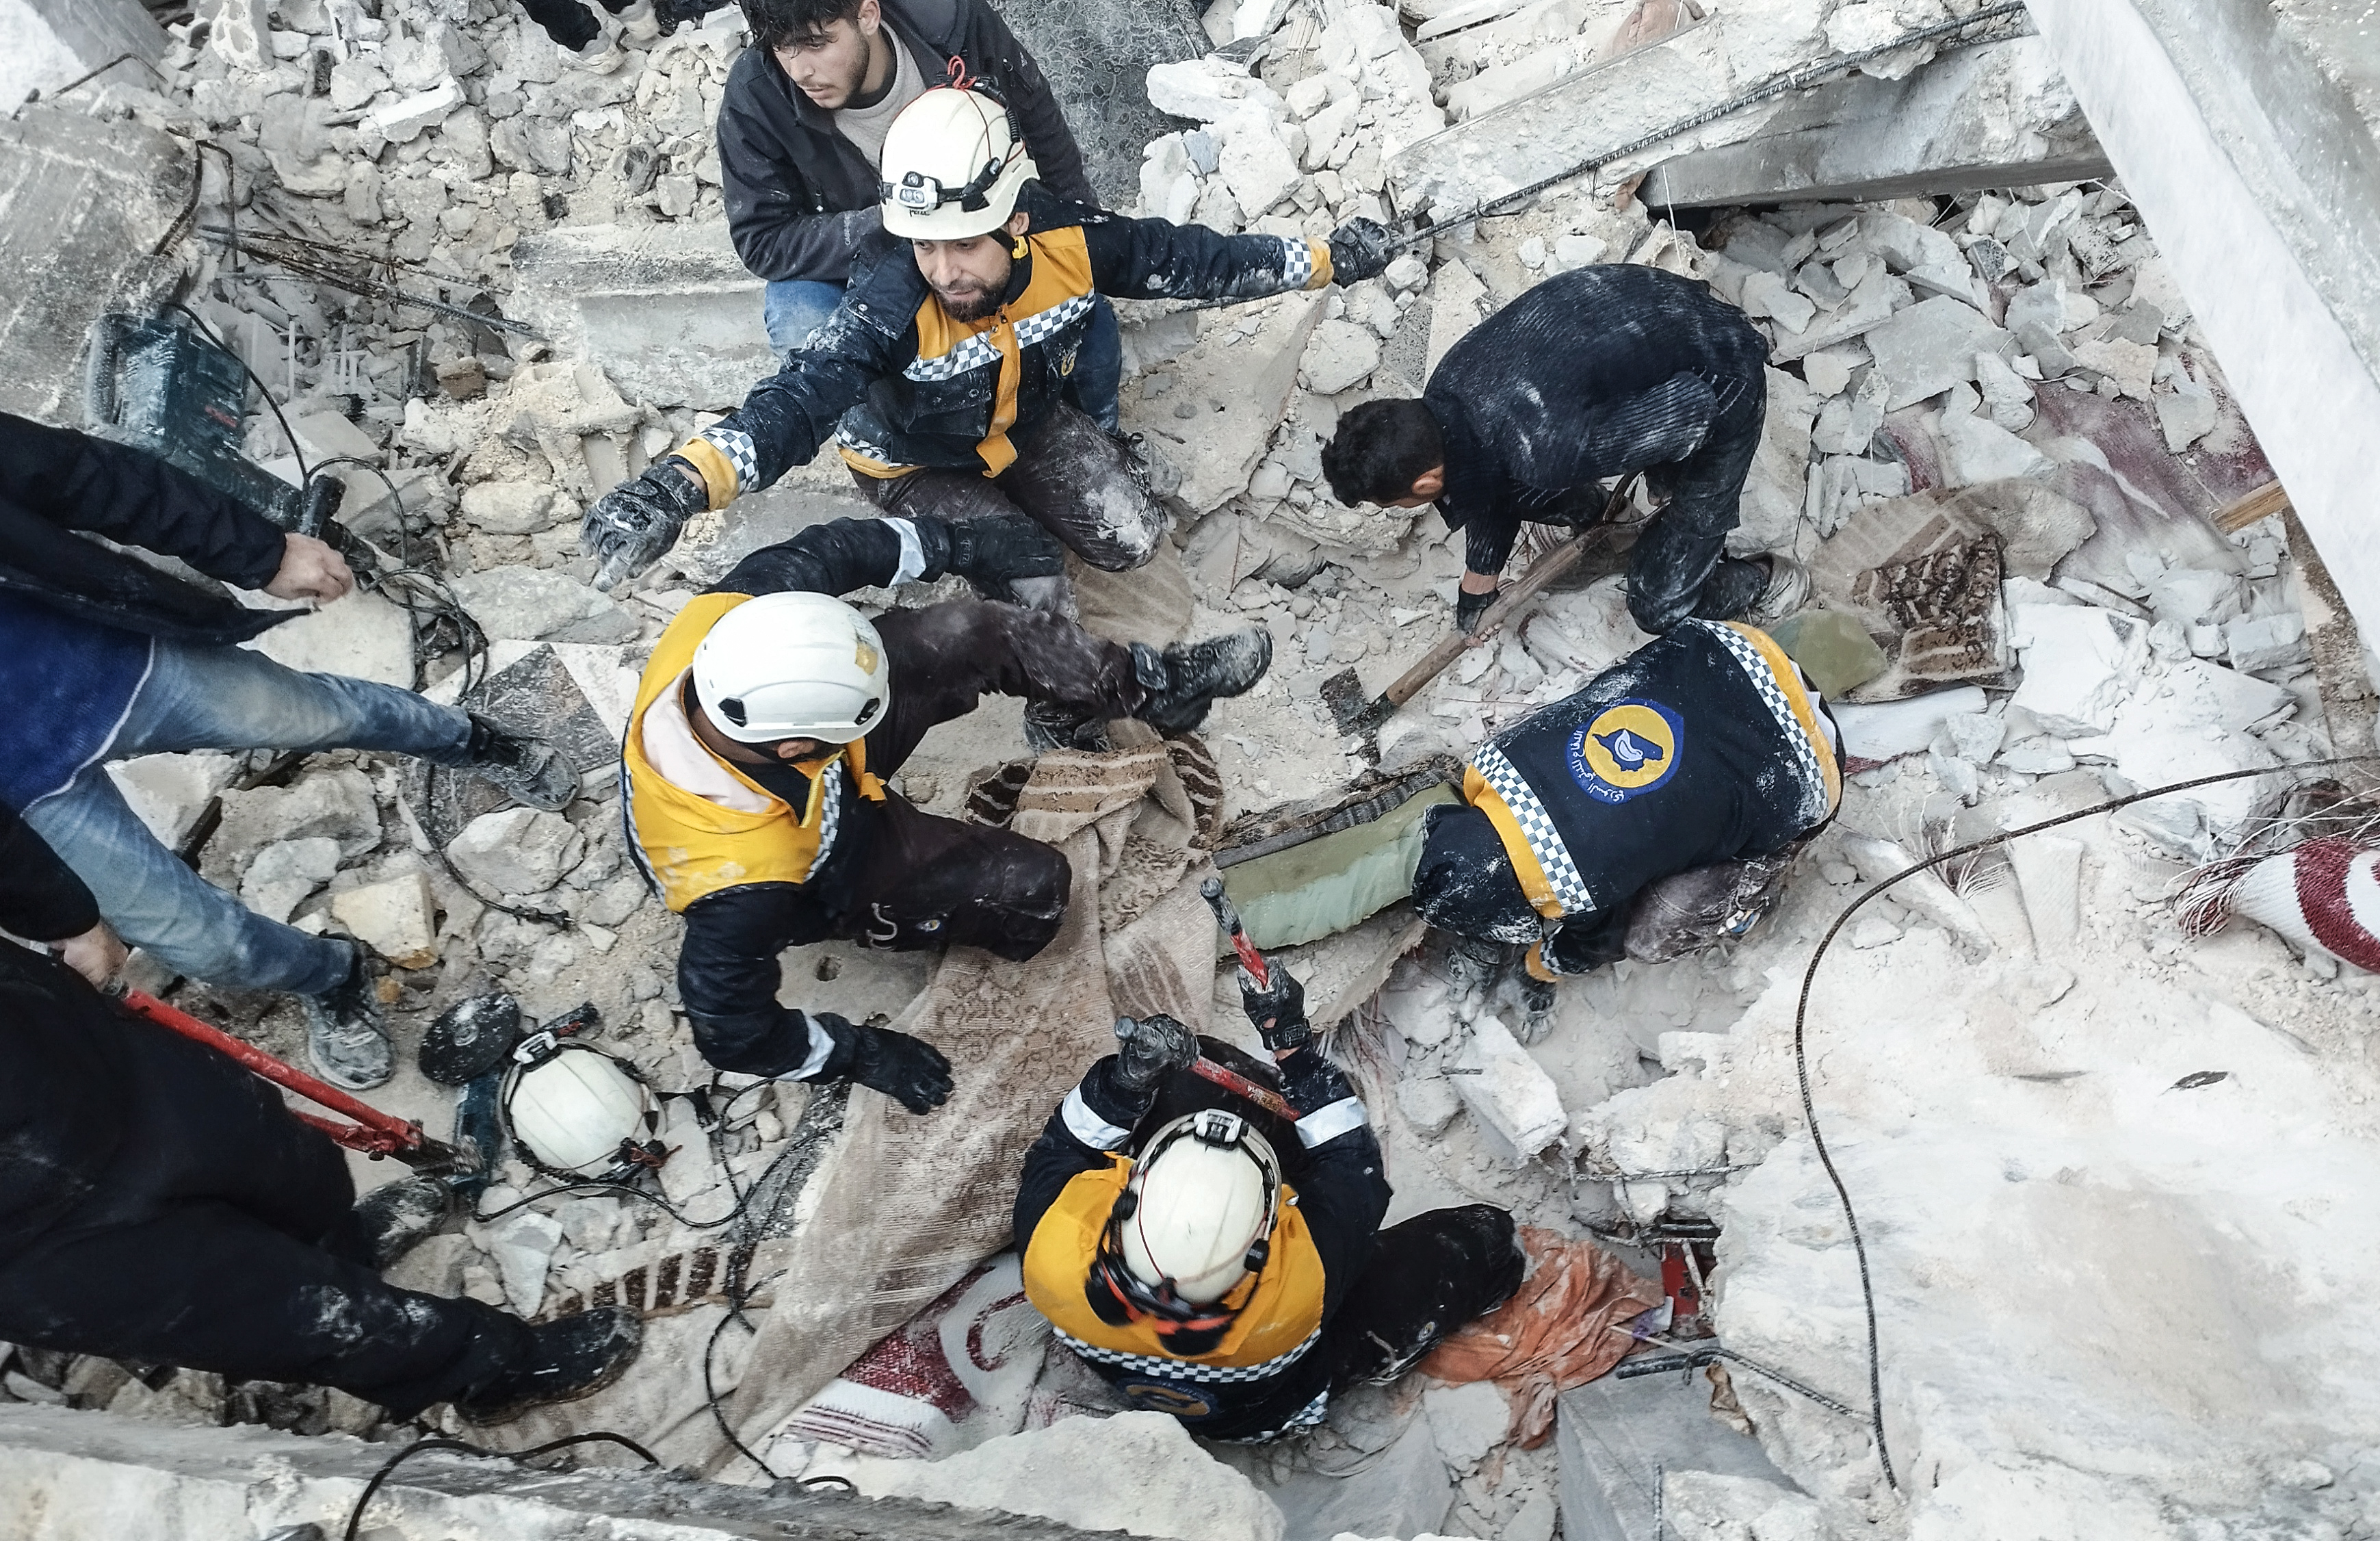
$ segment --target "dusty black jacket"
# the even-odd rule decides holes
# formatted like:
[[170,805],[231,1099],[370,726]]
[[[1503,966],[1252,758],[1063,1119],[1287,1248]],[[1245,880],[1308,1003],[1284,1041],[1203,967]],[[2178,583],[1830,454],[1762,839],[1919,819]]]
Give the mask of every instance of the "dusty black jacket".
[[[0,938],[0,1261],[80,1201],[126,1137],[122,1038],[138,1027],[71,971],[24,947]],[[0,804],[0,926],[18,936],[53,942],[80,934],[100,919],[91,894],[15,812]]]
[[[856,816],[857,797],[846,777],[839,820],[846,832],[806,883],[748,883],[706,896],[686,908],[678,967],[680,993],[698,1046],[710,1064],[747,1073],[783,1076],[806,1061],[811,1046],[808,1020],[800,1010],[779,1004],[780,956],[787,948],[814,944],[833,935],[845,875],[865,844],[865,824]],[[841,595],[859,587],[892,584],[902,568],[902,547],[894,520],[846,519],[809,527],[784,542],[751,553],[708,592],[758,595],[793,591]],[[920,538],[930,543],[923,580],[941,577],[948,548],[936,521],[917,520]],[[807,780],[789,769],[773,776],[770,789],[796,801],[808,798]],[[633,820],[626,828],[628,849],[643,861]]]
[[1640,264],[1604,264],[1577,269],[1536,286],[1452,346],[1433,373],[1423,396],[1444,439],[1446,488],[1437,503],[1450,528],[1466,530],[1466,567],[1489,575],[1502,570],[1523,521],[1569,522],[1584,491],[1587,520],[1600,510],[1590,483],[1694,455],[1719,418],[1759,408],[1765,390],[1766,342],[1742,311],[1716,298],[1699,282]]
[[1091,293],[1141,299],[1254,297],[1321,287],[1331,279],[1326,243],[1264,234],[1232,236],[1158,219],[1130,219],[1061,200],[1034,183],[1026,185],[1018,206],[1030,216],[1029,256],[1014,262],[1001,313],[1014,328],[1016,353],[1006,356],[976,324],[951,323],[913,260],[895,254],[868,269],[808,347],[749,392],[740,408],[690,440],[689,459],[711,449],[703,469],[715,508],[727,500],[713,476],[733,478],[732,496],[767,487],[833,439],[846,451],[886,465],[995,471],[983,457],[996,422],[1007,437],[1022,442],[1060,403],[1089,324]]
[[[845,282],[861,243],[880,230],[878,174],[858,149],[836,130],[831,112],[814,105],[792,82],[769,51],[756,44],[746,49],[731,69],[716,123],[722,186],[731,238],[747,267],[762,279]],[[1017,119],[1042,183],[1070,202],[1096,202],[1081,154],[1039,67],[986,0],[881,0],[883,17],[930,85],[946,79],[950,59],[958,58],[1007,103]]]
[[204,592],[142,561],[75,533],[80,531],[182,559],[200,572],[243,588],[261,589],[277,571],[285,551],[285,532],[258,512],[142,450],[0,412],[0,588],[97,622],[152,636],[200,644],[228,644],[252,638],[295,612],[246,609],[224,596]]

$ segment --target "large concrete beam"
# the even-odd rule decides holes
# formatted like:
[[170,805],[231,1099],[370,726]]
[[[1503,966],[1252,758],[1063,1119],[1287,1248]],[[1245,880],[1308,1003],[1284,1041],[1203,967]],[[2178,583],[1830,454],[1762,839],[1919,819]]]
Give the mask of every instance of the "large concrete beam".
[[587,359],[602,369],[624,396],[658,406],[724,410],[740,405],[750,386],[777,369],[762,320],[763,282],[744,267],[722,225],[639,226],[565,226],[520,240],[516,247],[510,313],[543,329],[559,355]]
[[1654,207],[1718,206],[1785,201],[1860,202],[2102,177],[2112,169],[2046,43],[2034,36],[1952,51],[1898,80],[1856,73],[1792,99],[1750,140],[1668,160],[1648,175],[1640,196]]
[[[29,1541],[117,1541],[137,1536],[243,1541],[309,1523],[337,1537],[368,1481],[396,1449],[341,1436],[298,1437],[255,1426],[181,1427],[33,1404],[0,1405],[0,1535]],[[503,1462],[440,1453],[409,1460],[375,1495],[363,1518],[363,1534],[466,1541],[1098,1541],[1091,1534],[1050,1521],[898,1499],[869,1499],[827,1491],[762,1490],[613,1467],[552,1474]]]
[[190,205],[198,171],[191,147],[128,119],[106,122],[38,104],[0,125],[0,410],[76,426],[81,422],[82,362],[91,323],[109,309],[146,312],[164,294],[179,267],[172,253],[154,255]]
[[[161,28],[138,0],[0,0],[0,112],[14,111],[31,92],[55,91],[125,55],[153,62],[162,56],[167,41]],[[108,79],[142,78],[148,84],[155,81],[136,65],[127,62]]]
[[2370,441],[2380,421],[2380,46],[2368,26],[2370,6],[2323,0],[2030,0],[2029,7],[2222,364],[2240,407],[2367,638],[2380,632],[2380,543],[2373,539]]

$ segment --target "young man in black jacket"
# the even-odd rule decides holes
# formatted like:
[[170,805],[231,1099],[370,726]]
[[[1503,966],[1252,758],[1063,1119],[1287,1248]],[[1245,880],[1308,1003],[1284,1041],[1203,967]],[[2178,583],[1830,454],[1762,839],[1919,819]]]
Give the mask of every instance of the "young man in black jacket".
[[1450,528],[1466,532],[1466,561],[1454,610],[1458,628],[1468,633],[1495,599],[1498,581],[1524,521],[1578,527],[1599,520],[1605,498],[1596,483],[1644,469],[1666,501],[1630,555],[1629,608],[1639,628],[1658,635],[1688,618],[1777,619],[1801,590],[1801,571],[1787,558],[1727,559],[1723,552],[1763,431],[1767,343],[1742,311],[1713,297],[1703,284],[1644,265],[1609,264],[1585,267],[1539,283],[1448,349],[1419,399],[1367,402],[1346,413],[1323,452],[1323,469],[1339,501],[1412,508],[1435,502]]
[[237,1377],[334,1386],[407,1418],[442,1400],[480,1424],[609,1385],[636,1354],[642,1324],[625,1308],[604,1308],[536,1327],[475,1301],[429,1296],[387,1286],[379,1271],[443,1216],[446,1192],[420,1177],[381,1188],[358,1205],[343,1153],[325,1135],[291,1117],[277,1090],[222,1055],[127,1011],[77,975],[71,940],[106,930],[90,891],[13,811],[0,803],[0,927],[22,938],[67,938],[63,960],[0,939],[0,1340],[188,1367]]
[[[1014,116],[1046,188],[1070,203],[1097,204],[1080,152],[1041,69],[986,0],[745,0],[754,40],[731,68],[716,127],[730,234],[748,269],[768,282],[764,317],[772,349],[782,357],[799,349],[835,310],[856,267],[884,252],[879,171],[888,127],[925,89],[949,80],[954,67],[998,95]],[[1121,372],[1120,336],[1111,306],[1097,299],[1071,391],[1078,408],[1111,432],[1116,428]]]
[[[1276,967],[1269,991],[1244,990],[1244,1002],[1275,1062],[1271,1070],[1166,1017],[1119,1021],[1120,1053],[1098,1060],[1051,1117],[1026,1158],[1013,1221],[1027,1296],[1069,1347],[1135,1409],[1167,1412],[1201,1437],[1256,1443],[1320,1424],[1332,1393],[1401,1375],[1449,1334],[1509,1299],[1525,1267],[1511,1214],[1485,1204],[1428,1211],[1380,1230],[1392,1195],[1378,1142],[1345,1074],[1313,1045],[1299,982]],[[1202,1051],[1277,1086],[1299,1116],[1285,1120],[1188,1072]]]
[[1020,510],[1042,524],[1091,567],[1116,572],[1150,558],[1170,518],[1124,447],[1068,400],[1098,296],[1182,299],[1257,297],[1357,280],[1380,273],[1388,259],[1387,234],[1370,221],[1351,221],[1327,242],[1267,235],[1223,236],[1201,227],[1107,214],[1046,192],[1002,104],[977,92],[935,88],[908,106],[887,137],[886,229],[908,243],[862,275],[810,347],[753,389],[741,408],[588,509],[582,529],[584,547],[603,558],[599,588],[637,573],[668,550],[693,514],[767,486],[832,443],[874,502],[887,512],[962,520]]
[[0,413],[0,803],[20,813],[92,890],[115,931],[185,974],[216,985],[289,991],[307,997],[313,1063],[325,1077],[354,1089],[380,1084],[392,1071],[390,1042],[357,943],[308,934],[257,914],[199,877],[145,827],[105,772],[107,760],[195,750],[358,748],[409,753],[471,771],[533,806],[558,810],[577,793],[577,774],[552,747],[407,691],[346,677],[297,672],[240,646],[294,612],[249,609],[78,532],[179,558],[208,577],[285,599],[337,600],[354,586],[346,563],[324,542],[282,530],[253,509],[141,450]]

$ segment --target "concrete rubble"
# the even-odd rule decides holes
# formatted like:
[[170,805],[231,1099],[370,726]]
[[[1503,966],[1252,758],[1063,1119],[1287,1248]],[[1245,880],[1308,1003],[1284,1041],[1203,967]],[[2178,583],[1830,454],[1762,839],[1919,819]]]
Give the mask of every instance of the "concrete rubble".
[[[1789,555],[1816,586],[1801,638],[1847,640],[1861,677],[1831,691],[1851,772],[1777,911],[1732,947],[1561,986],[1548,1032],[1524,1046],[1511,986],[1466,990],[1402,907],[1284,960],[1357,1008],[1339,1044],[1359,1070],[1398,1192],[1390,1217],[1489,1198],[1528,1223],[1620,1242],[1658,1221],[1719,1227],[1709,1308],[1720,1341],[1852,1406],[1866,1381],[1858,1276],[1801,1115],[1792,1009],[1809,952],[1844,907],[1917,858],[2194,774],[2276,773],[2092,816],[1924,876],[1871,901],[1827,957],[1805,1025],[1813,1094],[1866,1229],[1897,1494],[1861,1419],[1751,1373],[1598,1384],[1564,1400],[1560,1438],[1522,1449],[1494,1386],[1417,1381],[1337,1400],[1330,1423],[1291,1451],[1202,1453],[1169,1419],[1122,1413],[1068,1377],[1054,1348],[1026,1425],[934,1464],[804,1449],[808,1474],[846,1474],[867,1491],[1155,1536],[1649,1535],[1593,1433],[1639,1387],[1686,1403],[1702,1464],[1669,1463],[1669,1533],[1691,1541],[1888,1534],[2363,1535],[2380,1513],[2379,1338],[2359,1304],[2379,1245],[2369,978],[2247,927],[2185,939],[2163,903],[2188,865],[2225,855],[2273,806],[2281,771],[2362,748],[2317,674],[2313,575],[2276,518],[2226,536],[2209,516],[2271,476],[2192,305],[2032,39],[1900,54],[1415,244],[1379,279],[1250,305],[1125,304],[1123,415],[1175,508],[1195,631],[1262,624],[1280,643],[1273,675],[1207,729],[1233,813],[1336,793],[1376,758],[1385,769],[1466,751],[1646,640],[1633,630],[1615,558],[1463,655],[1375,741],[1342,738],[1318,686],[1351,666],[1368,691],[1441,634],[1462,562],[1435,515],[1340,507],[1319,451],[1342,412],[1418,391],[1445,350],[1553,273],[1645,262],[1706,281],[1773,346],[1738,553]],[[712,1073],[693,1048],[674,980],[675,928],[623,848],[613,750],[637,667],[667,619],[740,553],[821,519],[867,512],[831,462],[690,530],[639,585],[590,588],[576,516],[692,434],[769,366],[758,286],[725,243],[710,129],[743,37],[732,6],[662,34],[644,6],[604,20],[613,44],[572,64],[513,9],[458,0],[222,6],[159,55],[163,81],[120,69],[0,127],[0,196],[75,219],[0,234],[16,271],[54,276],[0,308],[1,407],[75,422],[95,307],[141,310],[174,285],[283,403],[245,423],[246,450],[295,480],[299,456],[360,455],[347,508],[382,549],[443,573],[495,646],[483,663],[516,710],[548,702],[589,793],[563,814],[357,752],[152,757],[115,768],[162,837],[212,828],[197,858],[247,903],[364,939],[407,1046],[453,1001],[510,989],[540,1022],[588,1005],[663,1096],[659,1192],[685,1215],[722,1212],[789,1150],[830,1160],[838,1124],[825,1096]],[[1973,7],[1824,0],[1231,0],[1208,17],[1221,53],[1154,52],[1143,90],[1153,138],[1102,176],[1117,205],[1224,228],[1320,238],[1351,217],[1442,219],[1726,98],[1775,71]],[[682,1227],[656,1207],[593,1195],[546,1203],[439,1237],[406,1263],[411,1285],[538,1315],[648,1289],[664,1347],[592,1401],[514,1431],[651,1435],[670,1461],[716,1471],[703,1368],[732,1384],[739,1347],[697,1363],[725,1312],[727,1237],[759,1248],[744,1285],[771,1310],[770,1238]],[[375,1446],[164,1425],[407,1437],[353,1399],[0,1351],[0,1488],[91,1505],[139,1450],[60,1448],[111,1408],[179,1461],[193,1516],[236,1501],[242,1524],[336,1517],[322,1492],[351,1493]],[[369,674],[455,698],[465,655],[389,603],[349,599],[268,635],[302,666]],[[193,190],[198,223],[387,254],[401,287],[482,320],[361,298],[298,278],[188,230],[152,262]],[[898,1011],[925,978],[921,960],[831,944],[787,957],[788,999],[859,1019]],[[933,812],[955,812],[978,767],[1014,756],[1012,703],[941,728],[894,784]],[[427,1475],[399,1486],[409,1534],[522,1534]],[[289,1052],[303,1024],[287,1003],[193,987],[181,998]],[[442,1133],[453,1097],[407,1069],[375,1099]],[[1252,1045],[1227,970],[1208,1031]],[[506,1160],[482,1212],[544,1186]]]

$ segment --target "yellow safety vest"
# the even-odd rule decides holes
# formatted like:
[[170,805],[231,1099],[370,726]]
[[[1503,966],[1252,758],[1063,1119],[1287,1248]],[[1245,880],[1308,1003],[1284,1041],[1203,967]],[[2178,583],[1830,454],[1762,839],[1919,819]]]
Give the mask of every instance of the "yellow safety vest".
[[711,759],[770,805],[759,813],[728,808],[674,784],[651,765],[643,750],[643,731],[649,708],[688,669],[698,643],[722,617],[752,596],[710,593],[689,601],[658,640],[639,684],[623,744],[629,824],[646,868],[658,884],[669,910],[680,912],[710,893],[754,883],[805,883],[817,861],[833,809],[830,797],[838,778],[826,774],[839,761],[844,761],[863,798],[883,801],[882,782],[865,769],[865,741],[857,740],[791,767],[810,779],[808,805],[798,811],[714,753]]
[[[1087,246],[1078,225],[1026,236],[1033,269],[1025,291],[992,315],[966,323],[953,319],[930,289],[917,312],[917,355],[904,370],[912,379],[944,380],[997,363],[997,382],[989,426],[977,450],[986,477],[996,477],[1015,462],[1017,453],[1008,435],[1016,422],[1022,380],[1022,349],[1041,340],[1089,308],[1096,294]],[[846,435],[837,445],[844,462],[859,473],[880,481],[905,475],[917,467],[890,463]]]

